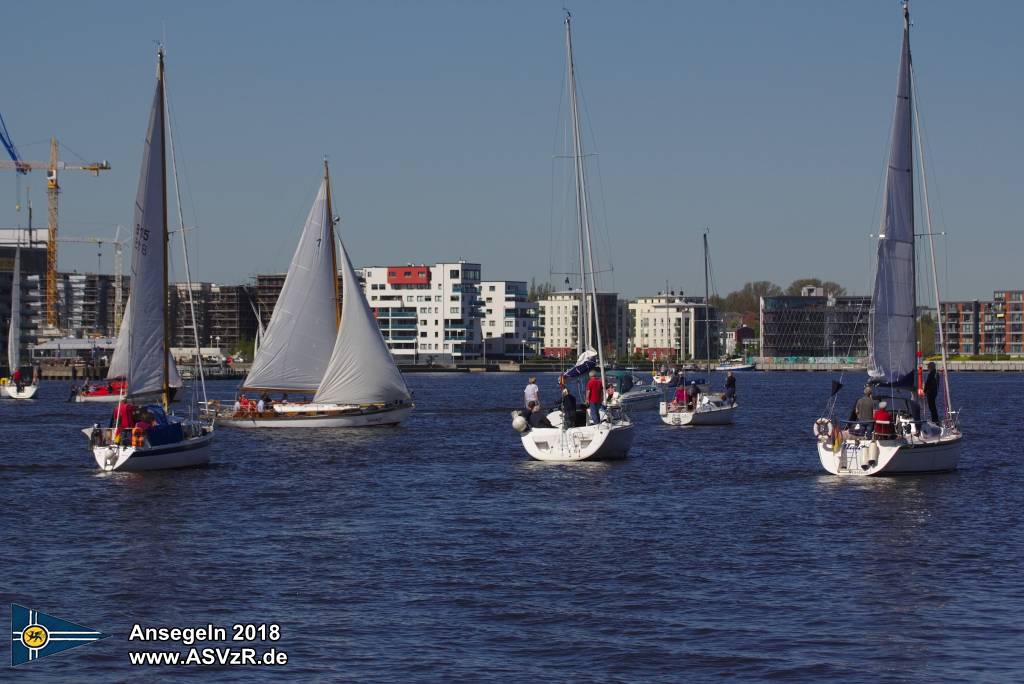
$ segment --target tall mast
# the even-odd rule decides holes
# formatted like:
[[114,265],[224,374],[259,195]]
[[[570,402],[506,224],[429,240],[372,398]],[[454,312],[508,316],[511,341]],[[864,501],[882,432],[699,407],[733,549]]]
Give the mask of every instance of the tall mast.
[[710,320],[709,297],[709,276],[708,249],[707,228],[703,235],[704,267],[705,293],[705,349],[707,372],[711,373],[710,346]]
[[580,309],[578,340],[578,350],[581,354],[590,346],[591,336],[591,327],[588,322],[588,313],[586,276],[585,233],[587,229],[587,209],[581,135],[580,130],[571,31],[571,14],[567,11],[565,21],[569,96],[572,127],[574,169],[579,238],[580,288]]
[[324,161],[324,181],[326,185],[326,219],[328,222],[328,232],[331,254],[332,272],[336,318],[336,326],[340,325],[341,315],[341,310],[340,305],[341,299],[341,295],[339,291],[338,280],[337,255],[336,250],[334,228],[334,216],[332,204],[332,194],[330,181],[328,161],[325,154]]
[[169,286],[168,261],[168,244],[169,240],[167,212],[167,186],[165,152],[165,133],[166,123],[163,119],[166,108],[164,80],[164,54],[162,45],[158,50],[158,68],[157,72],[159,99],[159,110],[161,114],[161,124],[159,134],[161,169],[161,243],[163,266],[163,284],[162,293],[163,319],[162,356],[162,401],[165,410],[169,409],[170,397],[168,357],[170,347],[169,334],[170,326],[167,296]]

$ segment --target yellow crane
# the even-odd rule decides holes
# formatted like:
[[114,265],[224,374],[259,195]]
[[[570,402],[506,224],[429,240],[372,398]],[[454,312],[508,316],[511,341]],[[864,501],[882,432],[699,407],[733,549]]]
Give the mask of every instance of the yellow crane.
[[110,170],[111,166],[108,161],[80,164],[70,164],[58,159],[58,143],[55,137],[51,139],[50,161],[0,160],[0,167],[14,170],[23,173],[27,170],[47,170],[48,222],[46,293],[46,318],[48,327],[56,327],[58,322],[57,299],[57,254],[59,171],[86,171],[98,176],[100,171]]

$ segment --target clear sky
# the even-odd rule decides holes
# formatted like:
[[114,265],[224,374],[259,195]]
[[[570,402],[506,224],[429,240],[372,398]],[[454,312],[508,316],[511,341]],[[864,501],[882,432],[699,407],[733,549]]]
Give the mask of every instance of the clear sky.
[[[166,33],[168,82],[186,183],[187,222],[199,224],[194,279],[236,283],[257,272],[285,270],[317,186],[322,154],[329,154],[343,237],[356,265],[454,260],[460,257],[483,263],[485,279],[548,279],[552,205],[552,155],[564,82],[562,2],[178,2],[17,2],[4,5],[0,109],[24,158],[45,159],[51,134],[85,159],[109,159],[114,169],[96,178],[76,172],[62,175],[61,219],[63,235],[113,235],[113,225],[130,223],[154,73],[156,40]],[[868,291],[871,247],[895,89],[902,16],[896,0],[716,1],[693,2],[571,2],[580,85],[597,145],[617,290],[635,296],[670,286],[692,292],[703,289],[698,236],[710,225],[717,289],[724,293],[756,278],[785,283],[804,275],[836,280],[855,293]],[[920,0],[913,4],[913,49],[930,158],[938,228],[950,232],[940,247],[949,258],[947,298],[987,298],[995,288],[1024,288],[1021,204],[1024,104],[1022,83],[1024,2]],[[0,174],[0,226],[25,224],[25,213],[16,214],[13,172]],[[93,248],[63,245],[61,269],[95,270]],[[45,223],[45,179],[38,173],[30,179],[39,224]]]

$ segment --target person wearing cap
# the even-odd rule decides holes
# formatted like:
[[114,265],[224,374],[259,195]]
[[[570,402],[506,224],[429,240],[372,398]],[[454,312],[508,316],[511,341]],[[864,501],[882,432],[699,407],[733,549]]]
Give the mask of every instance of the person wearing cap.
[[874,419],[875,403],[871,396],[871,388],[867,386],[864,389],[863,396],[856,402],[854,414],[855,419],[869,435]]
[[528,383],[524,390],[524,405],[529,406],[530,402],[535,402],[539,408],[540,405],[539,388],[536,382],[536,377],[531,376],[528,380]]
[[691,381],[687,393],[687,402],[688,406],[691,410],[696,408],[699,394],[699,387],[695,381]]
[[595,369],[589,372],[589,379],[586,386],[586,398],[588,406],[588,410],[591,424],[596,424],[600,422],[600,408],[602,404],[603,394],[603,385]]
[[564,428],[574,427],[576,418],[576,400],[573,394],[569,391],[568,387],[562,387],[561,394],[560,409],[562,414],[563,424]]
[[928,370],[928,374],[924,384],[924,393],[927,400],[929,410],[932,422],[937,425],[940,423],[937,406],[938,384],[938,380],[935,362],[929,362],[927,366]]
[[873,415],[875,424],[874,431],[875,436],[882,438],[890,437],[894,434],[892,424],[892,415],[887,409],[887,402],[883,400],[879,402],[878,406]]

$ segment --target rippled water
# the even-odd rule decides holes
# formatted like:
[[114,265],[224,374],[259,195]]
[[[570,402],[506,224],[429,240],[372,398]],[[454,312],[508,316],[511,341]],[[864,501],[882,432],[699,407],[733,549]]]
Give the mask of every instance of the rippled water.
[[[695,681],[724,679],[855,682],[1020,681],[1024,678],[1022,531],[1021,407],[1010,401],[1024,391],[1022,375],[953,375],[967,439],[960,470],[953,474],[885,479],[840,479],[825,475],[818,464],[810,425],[821,411],[831,378],[823,374],[738,374],[741,410],[733,427],[690,429],[664,427],[653,410],[639,414],[632,458],[615,464],[544,464],[528,460],[509,424],[508,409],[519,404],[525,376],[513,374],[409,375],[419,406],[403,427],[344,431],[218,431],[212,467],[141,475],[97,473],[78,428],[106,418],[110,407],[64,403],[68,385],[48,382],[35,402],[0,401],[0,425],[8,447],[0,466],[7,501],[0,538],[0,602],[16,602],[114,634],[114,638],[20,667],[16,673],[33,681],[119,681],[141,677],[156,679],[387,681]],[[290,663],[282,668],[130,668],[128,632],[135,622],[153,626],[279,622]],[[860,378],[847,378],[846,398],[852,404]],[[554,376],[543,376],[542,389],[553,399]]]

